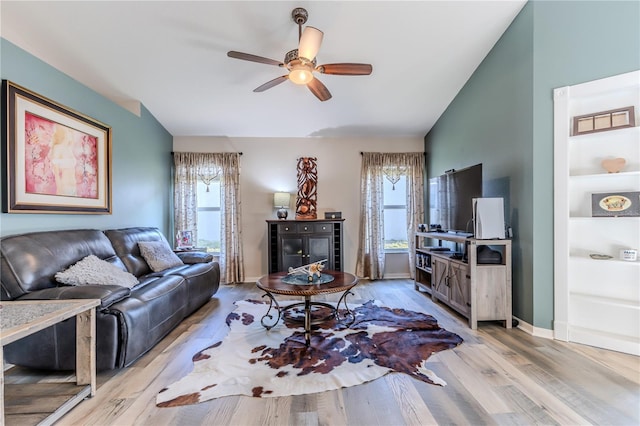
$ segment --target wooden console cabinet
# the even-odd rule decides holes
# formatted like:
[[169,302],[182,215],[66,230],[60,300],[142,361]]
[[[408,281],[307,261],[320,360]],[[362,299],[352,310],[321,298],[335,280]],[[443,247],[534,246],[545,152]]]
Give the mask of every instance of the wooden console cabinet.
[[[472,329],[476,329],[478,321],[499,320],[504,321],[506,329],[512,327],[511,251],[511,240],[479,240],[458,234],[438,233],[415,233],[416,242],[415,263],[416,267],[415,282],[416,290],[421,289],[431,294],[433,301],[441,301],[467,318]],[[477,247],[487,245],[502,252],[502,264],[480,264],[477,259]],[[465,247],[468,254],[468,262],[454,255],[454,251],[438,251],[442,241],[449,241]],[[438,246],[434,247],[425,245],[425,240],[437,241]]]
[[338,220],[267,220],[268,228],[268,255],[269,273],[287,271],[289,267],[295,268],[311,263],[327,259],[326,269],[338,271],[343,271],[343,252],[342,248],[343,234],[343,219]]

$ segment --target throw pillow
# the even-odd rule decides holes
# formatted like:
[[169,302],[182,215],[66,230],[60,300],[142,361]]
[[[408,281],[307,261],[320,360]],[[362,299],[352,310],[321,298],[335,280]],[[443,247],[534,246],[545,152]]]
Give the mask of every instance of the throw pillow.
[[152,241],[150,242],[139,242],[138,244],[141,254],[153,272],[159,272],[175,266],[179,266],[184,264],[176,254],[171,249],[165,241]]
[[78,286],[81,285],[116,285],[131,288],[138,283],[138,280],[134,275],[119,268],[113,264],[101,259],[94,255],[89,255],[65,270],[55,274],[55,278],[59,283]]

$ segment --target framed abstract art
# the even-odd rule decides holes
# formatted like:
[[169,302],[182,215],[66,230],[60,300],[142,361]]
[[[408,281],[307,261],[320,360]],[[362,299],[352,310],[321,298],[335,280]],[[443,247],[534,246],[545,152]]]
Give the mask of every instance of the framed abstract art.
[[79,113],[6,80],[2,81],[2,124],[3,212],[8,213],[62,213],[85,214],[111,214],[111,128],[103,123]]

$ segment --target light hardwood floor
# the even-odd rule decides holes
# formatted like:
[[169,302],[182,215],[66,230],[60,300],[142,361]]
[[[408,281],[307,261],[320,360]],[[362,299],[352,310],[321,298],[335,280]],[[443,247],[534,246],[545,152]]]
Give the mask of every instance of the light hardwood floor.
[[[186,374],[192,367],[191,356],[226,333],[224,319],[236,300],[260,297],[261,293],[251,284],[222,287],[210,302],[186,320],[151,351],[130,367],[119,371],[98,374],[98,388],[96,396],[83,402],[59,421],[60,425],[418,425],[440,424],[475,425],[585,424],[640,425],[640,358],[633,356],[590,347],[533,337],[518,329],[507,330],[497,323],[482,323],[476,332],[468,328],[465,320],[442,305],[433,303],[428,295],[414,290],[412,280],[383,280],[361,283],[354,290],[353,303],[374,299],[385,301],[390,305],[430,313],[437,318],[441,326],[462,336],[465,343],[454,349],[438,353],[429,359],[428,367],[449,384],[444,387],[429,385],[396,372],[363,385],[319,394],[277,398],[227,397],[194,405],[171,408],[155,407],[155,397],[159,390]],[[16,369],[7,373],[7,383],[33,380],[33,372]],[[22,418],[20,424],[27,424],[30,419]],[[326,300],[335,300],[331,294]]]

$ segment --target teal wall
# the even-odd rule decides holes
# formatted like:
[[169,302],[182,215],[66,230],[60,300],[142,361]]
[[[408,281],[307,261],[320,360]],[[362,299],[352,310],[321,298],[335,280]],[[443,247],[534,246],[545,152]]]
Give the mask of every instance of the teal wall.
[[104,229],[137,226],[152,226],[160,228],[165,234],[169,235],[171,192],[171,154],[173,137],[143,106],[140,118],[38,59],[4,39],[0,39],[0,73],[1,77],[108,125],[112,128],[112,215],[60,214],[0,214],[0,236],[42,230],[85,228]]
[[532,1],[527,4],[432,129],[425,137],[429,176],[439,175],[445,170],[483,162],[485,196],[505,196],[506,221],[514,228],[513,298],[514,315],[537,327],[552,329],[553,314],[553,88],[570,85],[640,69],[640,1]]

